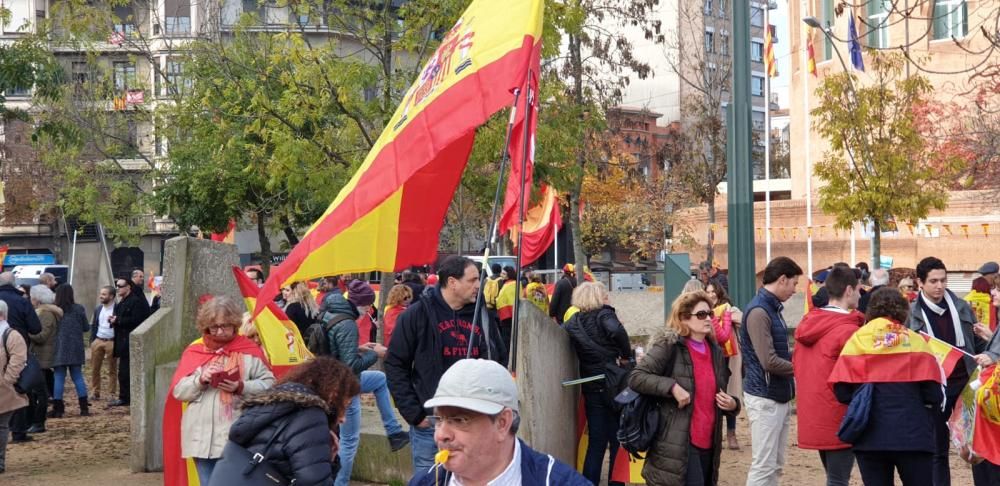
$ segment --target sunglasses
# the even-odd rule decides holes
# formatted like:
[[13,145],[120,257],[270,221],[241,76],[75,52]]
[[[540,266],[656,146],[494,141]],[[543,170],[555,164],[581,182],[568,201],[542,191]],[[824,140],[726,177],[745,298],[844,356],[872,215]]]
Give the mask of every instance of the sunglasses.
[[684,314],[689,318],[694,317],[700,320],[705,320],[709,319],[712,315],[712,311],[701,311],[694,313],[690,313]]
[[128,284],[125,284],[121,285],[116,285],[117,288],[124,288],[128,287]]

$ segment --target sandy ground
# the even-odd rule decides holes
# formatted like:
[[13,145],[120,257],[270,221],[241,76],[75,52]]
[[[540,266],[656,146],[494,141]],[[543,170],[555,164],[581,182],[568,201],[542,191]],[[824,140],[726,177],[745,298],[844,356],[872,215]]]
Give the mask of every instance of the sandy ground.
[[[36,440],[30,443],[9,445],[7,453],[7,473],[0,477],[0,485],[45,486],[69,484],[76,486],[106,486],[110,485],[147,486],[162,486],[162,473],[132,474],[128,467],[128,417],[125,408],[106,409],[104,400],[92,407],[94,415],[88,418],[79,417],[76,403],[67,403],[67,418],[48,420],[48,432],[35,435]],[[782,483],[788,485],[810,485],[823,484],[823,471],[816,452],[800,450],[797,446],[794,416],[788,451],[788,461]],[[742,451],[723,451],[720,478],[720,486],[745,485],[746,472],[751,461],[747,420],[744,414],[739,419],[737,430]],[[952,462],[952,483],[958,485],[972,485],[971,472],[953,453]],[[855,469],[853,485],[861,485],[860,477]],[[66,392],[72,393],[72,386]]]

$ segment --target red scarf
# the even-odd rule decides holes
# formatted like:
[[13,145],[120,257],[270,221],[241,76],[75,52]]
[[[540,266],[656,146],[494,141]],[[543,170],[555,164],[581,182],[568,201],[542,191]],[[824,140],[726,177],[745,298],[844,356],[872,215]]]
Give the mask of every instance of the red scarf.
[[183,412],[183,403],[173,397],[173,389],[180,380],[216,358],[237,353],[255,357],[268,364],[260,347],[245,337],[237,335],[232,341],[223,344],[214,351],[207,346],[220,343],[205,344],[203,338],[195,341],[184,350],[172,379],[165,405],[163,421],[164,486],[188,486],[194,483],[190,481],[192,469],[188,467],[187,462],[181,455],[181,419]]

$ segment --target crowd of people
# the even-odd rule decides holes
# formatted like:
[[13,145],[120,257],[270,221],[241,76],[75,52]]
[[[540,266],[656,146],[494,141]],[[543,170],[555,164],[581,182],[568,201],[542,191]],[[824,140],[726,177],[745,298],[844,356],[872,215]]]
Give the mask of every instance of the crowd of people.
[[[232,463],[242,453],[257,456],[278,474],[301,485],[348,485],[361,440],[361,394],[372,394],[391,452],[410,446],[415,484],[613,484],[622,406],[614,398],[625,387],[652,399],[662,423],[645,452],[642,476],[651,485],[718,485],[722,450],[740,450],[735,419],[744,409],[749,420],[751,456],[747,486],[778,485],[785,466],[791,415],[798,413],[798,448],[817,451],[829,486],[848,485],[856,464],[865,485],[889,485],[897,474],[905,485],[950,486],[948,419],[975,370],[1000,360],[1000,339],[995,338],[1000,267],[985,263],[969,294],[961,298],[947,288],[947,268],[934,256],[921,260],[912,277],[836,263],[808,281],[809,310],[793,332],[783,318],[784,305],[798,290],[804,272],[793,260],[780,256],[765,266],[757,295],[741,310],[729,301],[726,274],[706,264],[673,302],[664,326],[643,346],[634,346],[602,283],[581,277],[570,264],[550,287],[528,273],[520,283],[516,268],[492,268],[481,290],[480,270],[466,257],[449,257],[431,278],[414,271],[401,274],[388,292],[383,316],[376,311],[376,290],[366,280],[332,277],[284,286],[277,301],[308,342],[315,358],[275,376],[242,303],[225,296],[207,297],[199,306],[194,325],[202,337],[184,349],[169,395],[187,405],[180,420],[180,452],[204,485],[234,484],[248,469]],[[65,416],[65,382],[70,378],[84,417],[102,393],[102,371],[107,369],[109,407],[129,404],[128,335],[151,314],[152,305],[143,294],[143,274],[139,271],[100,290],[92,320],[75,300],[72,286],[47,277],[26,291],[15,287],[11,273],[0,273],[0,364],[0,469],[3,473],[8,427],[14,443],[44,432],[46,420]],[[588,436],[581,473],[516,439],[520,421],[517,389],[505,366],[509,358],[513,304],[518,292],[564,330],[578,359],[580,378],[606,376],[580,384]],[[874,339],[883,350],[906,341],[910,354],[923,348],[924,334],[963,351],[963,358],[946,377],[934,355],[878,354],[877,366],[858,366]],[[1000,468],[965,449],[961,456],[971,462],[976,486],[1000,482]],[[89,386],[83,372],[88,331],[92,373]],[[860,423],[850,410],[861,402],[871,410]],[[247,275],[261,283],[264,276],[254,269]],[[36,367],[38,380],[23,379]],[[475,315],[479,298],[484,314]]]

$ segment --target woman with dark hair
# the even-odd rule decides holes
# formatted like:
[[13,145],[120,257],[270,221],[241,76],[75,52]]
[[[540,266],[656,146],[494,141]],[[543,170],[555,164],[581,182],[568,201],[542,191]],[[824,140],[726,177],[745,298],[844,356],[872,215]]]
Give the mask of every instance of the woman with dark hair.
[[[338,425],[344,421],[346,409],[353,398],[360,393],[360,384],[351,369],[333,357],[320,356],[294,368],[281,378],[275,388],[247,398],[242,402],[243,413],[230,428],[229,439],[254,453],[264,454],[266,445],[274,437],[274,442],[266,452],[265,460],[298,486],[325,485],[331,484],[339,464],[335,462],[340,443],[336,431]],[[230,484],[238,478],[220,478],[219,484]]]
[[[726,390],[730,395],[738,397],[742,395],[742,360],[739,354],[738,330],[742,317],[742,312],[731,303],[725,287],[715,278],[709,280],[705,289],[713,309],[712,323],[716,341],[722,349],[725,365],[729,369],[730,375]],[[725,414],[727,447],[731,450],[741,450],[736,435],[736,414]]]
[[61,418],[65,411],[63,396],[65,381],[67,374],[71,376],[77,395],[81,416],[89,416],[88,393],[82,370],[85,359],[84,333],[90,328],[83,305],[75,303],[73,287],[66,282],[55,289],[55,305],[64,311],[59,323],[56,338],[56,345],[53,362],[54,382],[52,410],[49,414],[49,418]]
[[722,415],[739,413],[740,403],[736,398],[722,391],[727,384],[729,372],[725,366],[722,351],[712,337],[710,296],[702,291],[681,294],[672,304],[671,314],[663,332],[650,338],[648,352],[629,377],[629,385],[635,392],[659,398],[659,410],[663,423],[647,455],[642,475],[648,485],[659,486],[673,485],[714,486],[718,483],[722,444]]
[[909,311],[909,303],[896,289],[883,287],[873,293],[867,309],[867,323],[856,332],[846,344],[829,378],[838,401],[849,404],[862,387],[870,387],[870,409],[867,423],[856,438],[840,438],[851,443],[865,486],[893,485],[894,472],[898,474],[904,486],[933,484],[933,460],[935,448],[934,409],[940,410],[944,403],[943,376],[940,366],[923,338],[905,326]]

